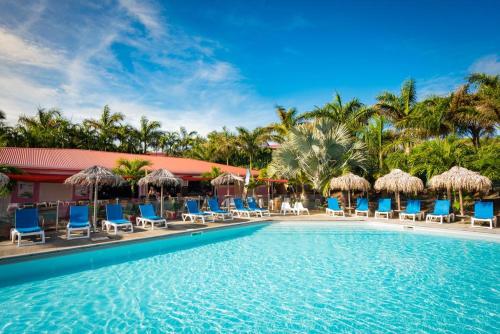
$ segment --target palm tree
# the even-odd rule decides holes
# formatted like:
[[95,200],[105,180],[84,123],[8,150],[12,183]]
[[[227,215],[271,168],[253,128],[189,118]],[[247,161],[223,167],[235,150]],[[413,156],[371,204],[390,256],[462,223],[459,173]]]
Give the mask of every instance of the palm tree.
[[136,153],[142,152],[142,146],[139,131],[130,125],[122,125],[116,128],[116,138],[119,143],[117,149],[119,152]]
[[18,124],[19,130],[23,133],[27,146],[36,147],[66,147],[69,141],[69,129],[70,125],[69,121],[63,118],[61,112],[57,109],[53,108],[48,110],[44,108],[39,107],[35,116],[23,116],[19,117]]
[[145,171],[144,167],[150,166],[153,164],[149,161],[140,159],[128,160],[123,158],[117,159],[117,165],[113,171],[117,174],[122,176],[126,178],[131,187],[132,194],[135,194],[135,188],[139,179],[145,176]]
[[310,182],[314,189],[324,193],[328,191],[329,182],[334,175],[339,175],[344,169],[363,168],[366,157],[365,145],[352,136],[346,126],[326,118],[319,118],[309,124],[301,124],[292,129],[286,141],[273,154],[272,166],[271,170],[284,177],[293,178],[305,178]]
[[412,144],[415,140],[415,129],[411,127],[411,121],[416,113],[417,107],[416,85],[413,79],[404,81],[400,91],[400,95],[397,95],[390,92],[384,92],[377,97],[378,102],[374,105],[374,109],[382,115],[386,116],[391,121],[395,127],[398,135],[403,146],[405,154],[409,154]]
[[327,103],[321,107],[317,107],[312,111],[304,114],[304,118],[327,118],[337,123],[341,123],[347,126],[349,129],[354,131],[365,125],[372,111],[370,108],[366,108],[356,97],[344,104],[339,93],[336,93],[333,101]]
[[258,127],[253,130],[249,130],[243,127],[237,127],[238,136],[236,140],[236,145],[249,160],[249,168],[252,169],[252,165],[254,158],[257,154],[262,148],[269,138],[269,135],[267,129],[260,127]]
[[162,133],[159,129],[161,128],[161,123],[157,121],[149,121],[146,116],[142,116],[140,120],[140,125],[138,135],[142,145],[142,153],[146,153],[149,146],[156,140],[160,137]]
[[179,146],[179,141],[180,141],[178,133],[175,131],[165,131],[159,138],[159,146],[161,149],[161,151],[167,155],[172,156],[178,156],[179,154],[177,150]]
[[197,132],[195,131],[190,131],[190,132],[184,127],[180,127],[179,133],[178,136],[179,137],[178,144],[178,148],[180,152],[185,152],[189,149],[198,141],[199,137]]
[[226,165],[229,165],[229,161],[234,150],[235,149],[236,139],[234,135],[228,128],[224,126],[221,132],[214,131],[208,134],[207,138],[208,140],[208,144],[214,149],[215,153],[221,160],[225,161]]
[[300,115],[296,108],[290,108],[287,110],[282,106],[277,106],[275,107],[277,115],[279,119],[279,123],[271,123],[267,128],[270,133],[271,139],[279,143],[283,142],[290,129],[299,124],[305,121],[305,117],[302,115]]
[[[500,115],[500,75],[492,76],[476,73],[469,76],[469,83],[460,87],[452,94],[451,101],[451,110],[454,114],[453,116],[458,126],[462,131],[470,136],[473,144],[476,148],[480,148],[480,138],[485,135],[489,135],[494,134],[499,125]],[[475,91],[470,90],[475,87]]]
[[117,132],[120,126],[120,122],[124,120],[124,115],[121,113],[112,113],[108,105],[105,105],[102,113],[99,119],[95,120],[93,119],[85,120],[84,124],[95,129],[99,134],[99,143],[100,149],[105,151],[110,150],[114,150],[114,141],[117,137]]

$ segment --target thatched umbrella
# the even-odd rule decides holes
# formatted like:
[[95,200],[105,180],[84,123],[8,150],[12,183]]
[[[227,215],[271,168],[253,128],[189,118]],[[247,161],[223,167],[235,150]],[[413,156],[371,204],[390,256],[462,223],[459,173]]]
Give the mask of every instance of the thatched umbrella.
[[351,190],[356,190],[363,191],[367,192],[370,188],[370,183],[364,178],[350,172],[339,177],[332,178],[330,182],[330,189],[339,189],[342,191],[348,191],[348,202],[350,208],[351,206],[351,198],[350,194]]
[[66,179],[64,183],[67,184],[85,186],[94,186],[94,199],[93,226],[95,231],[96,227],[97,211],[97,199],[98,189],[99,185],[109,185],[116,186],[126,181],[120,176],[115,174],[107,168],[100,166],[92,166]]
[[211,184],[214,186],[217,186],[226,184],[227,186],[227,195],[229,195],[229,184],[232,183],[243,183],[244,179],[241,177],[237,175],[227,172],[226,172],[211,180]]
[[462,216],[464,215],[463,198],[462,191],[466,191],[473,192],[477,191],[482,192],[486,192],[490,190],[492,186],[492,183],[490,179],[475,172],[462,167],[455,166],[448,171],[438,175],[434,176],[429,180],[428,185],[434,189],[446,189],[449,191],[452,189],[459,192],[460,211]]
[[180,183],[179,179],[174,176],[171,172],[166,169],[162,168],[162,169],[155,170],[139,180],[138,183],[141,186],[145,185],[150,184],[157,186],[159,186],[161,190],[160,195],[160,216],[163,217],[163,187],[169,185],[176,185]]
[[399,169],[393,169],[390,173],[383,176],[376,180],[374,187],[376,191],[384,190],[384,189],[390,192],[394,192],[396,195],[397,205],[399,211],[401,209],[400,202],[400,193],[416,193],[423,190],[424,188],[423,182],[417,177],[412,176],[409,174]]
[[7,185],[10,181],[9,177],[3,173],[0,172],[0,188],[2,188]]

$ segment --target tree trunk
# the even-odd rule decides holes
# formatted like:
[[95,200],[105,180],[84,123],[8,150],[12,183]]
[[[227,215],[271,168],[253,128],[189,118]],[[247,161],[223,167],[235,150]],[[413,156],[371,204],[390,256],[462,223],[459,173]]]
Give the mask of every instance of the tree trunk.
[[396,192],[397,204],[398,210],[401,210],[400,201],[400,193],[398,192]]

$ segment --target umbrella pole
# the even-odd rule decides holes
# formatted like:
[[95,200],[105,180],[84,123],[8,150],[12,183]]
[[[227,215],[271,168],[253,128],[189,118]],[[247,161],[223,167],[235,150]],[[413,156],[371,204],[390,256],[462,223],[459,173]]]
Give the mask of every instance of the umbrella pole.
[[398,209],[399,211],[400,209],[400,193],[398,192],[396,192],[397,201]]
[[463,198],[462,194],[462,191],[463,190],[459,189],[459,196],[460,208],[461,216],[464,216]]
[[350,209],[351,207],[351,196],[350,189],[348,189],[348,205]]
[[94,196],[93,221],[93,228],[94,232],[96,232],[97,220],[96,222],[97,216],[97,202],[98,184],[96,179],[96,183],[94,189]]
[[58,230],[59,216],[59,200],[57,200],[56,205],[56,231]]
[[160,216],[162,219],[163,215],[163,183],[161,186],[160,204]]

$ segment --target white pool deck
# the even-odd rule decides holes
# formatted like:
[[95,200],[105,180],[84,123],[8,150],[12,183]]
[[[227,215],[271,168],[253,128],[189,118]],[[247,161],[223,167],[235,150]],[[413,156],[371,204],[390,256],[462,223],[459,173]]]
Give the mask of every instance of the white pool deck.
[[18,247],[9,240],[0,240],[0,263],[13,262],[50,254],[70,252],[97,247],[105,247],[128,242],[136,242],[147,239],[164,238],[180,235],[190,234],[194,231],[211,230],[251,224],[259,222],[276,222],[285,221],[291,223],[318,222],[337,224],[363,224],[370,227],[411,231],[422,233],[444,234],[452,236],[495,241],[500,242],[500,228],[489,229],[484,227],[470,227],[469,222],[457,222],[440,224],[436,223],[427,223],[423,221],[406,221],[402,222],[397,219],[376,219],[372,217],[334,217],[318,212],[314,212],[309,215],[284,215],[274,214],[270,217],[243,219],[237,219],[233,221],[209,223],[205,225],[184,223],[180,221],[172,221],[168,229],[158,229],[152,230],[136,227],[133,233],[120,233],[116,236],[102,232],[93,233],[90,240],[84,239],[66,240],[64,230],[46,232],[46,244],[29,245],[22,247]]

